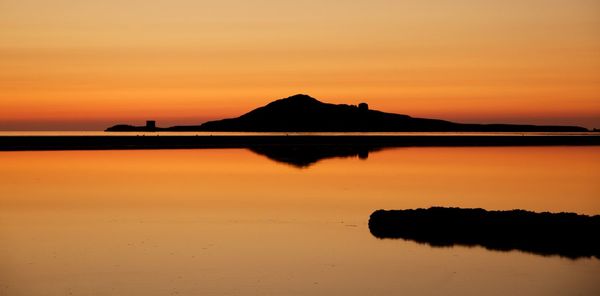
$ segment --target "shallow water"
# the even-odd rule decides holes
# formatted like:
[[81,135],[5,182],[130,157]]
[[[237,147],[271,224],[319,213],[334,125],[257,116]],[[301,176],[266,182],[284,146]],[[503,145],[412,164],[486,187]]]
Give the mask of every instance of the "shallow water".
[[272,160],[244,149],[28,152],[0,152],[0,295],[330,295],[600,295],[600,260],[592,258],[574,260],[557,256],[545,256],[517,251],[499,252],[477,247],[436,248],[410,241],[375,238],[370,234],[367,223],[373,210],[439,206],[480,207],[492,210],[522,209],[557,212],[564,211],[600,215],[600,147],[491,147],[487,148],[400,148],[371,152],[366,160],[357,157],[324,159],[303,168]]

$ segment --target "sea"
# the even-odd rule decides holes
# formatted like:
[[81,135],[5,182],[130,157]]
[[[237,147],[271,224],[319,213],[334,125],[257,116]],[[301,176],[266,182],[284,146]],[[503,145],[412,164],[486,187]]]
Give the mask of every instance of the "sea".
[[[369,231],[369,217],[376,210],[427,208],[435,206],[504,210],[521,209],[539,212],[571,212],[588,215],[600,215],[600,146],[554,146],[550,147],[401,147],[371,151],[366,155],[327,155],[299,163],[280,155],[274,157],[248,149],[115,150],[97,151],[32,151],[0,152],[0,295],[600,295],[600,259],[593,257],[572,258],[558,254],[541,254],[515,249],[499,251],[476,245],[439,246],[410,240],[377,238]],[[133,133],[61,132],[1,132],[0,135],[129,135]],[[136,133],[140,135],[213,135],[230,133]],[[452,136],[458,133],[419,133]]]

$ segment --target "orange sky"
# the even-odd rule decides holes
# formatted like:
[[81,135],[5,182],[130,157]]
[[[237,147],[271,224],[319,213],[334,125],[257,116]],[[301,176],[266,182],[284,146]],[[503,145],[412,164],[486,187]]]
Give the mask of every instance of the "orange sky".
[[433,117],[466,122],[502,122],[581,125],[600,128],[600,4],[597,0],[491,0],[433,1],[356,0],[254,1],[233,0],[211,1],[175,0],[88,1],[64,0],[0,0],[0,130],[97,130],[116,123],[141,123],[146,119],[157,119],[160,125],[195,124],[211,119],[235,116],[276,99],[304,92],[324,101],[342,103],[368,102],[371,108],[423,117]]

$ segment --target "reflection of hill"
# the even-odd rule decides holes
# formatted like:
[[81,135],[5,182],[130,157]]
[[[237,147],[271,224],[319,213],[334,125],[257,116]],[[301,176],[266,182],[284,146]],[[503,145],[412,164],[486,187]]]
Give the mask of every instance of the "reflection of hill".
[[280,145],[274,146],[256,146],[248,148],[253,152],[262,155],[274,161],[288,164],[300,168],[307,167],[323,159],[330,158],[340,158],[357,157],[361,159],[366,159],[370,153],[381,149],[362,146],[349,146],[327,145],[320,145],[316,146],[312,145]]
[[378,210],[371,214],[369,222],[370,231],[376,238],[399,238],[428,244],[435,247],[448,247],[456,245],[475,246],[482,246],[488,249],[500,251],[518,250],[543,255],[557,255],[570,258],[591,257],[600,258],[600,215],[588,216],[571,213],[536,213],[522,210],[502,211],[488,211],[481,209],[469,209],[433,207],[428,209],[406,210],[394,210],[390,211]]

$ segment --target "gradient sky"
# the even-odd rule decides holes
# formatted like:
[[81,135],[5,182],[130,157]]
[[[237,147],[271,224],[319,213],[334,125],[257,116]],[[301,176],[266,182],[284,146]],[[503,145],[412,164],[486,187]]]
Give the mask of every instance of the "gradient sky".
[[196,124],[212,119],[235,116],[276,99],[303,92],[327,102],[356,104],[365,100],[374,109],[423,117],[431,117],[466,122],[501,122],[581,125],[600,128],[600,3],[596,0],[462,0],[457,1],[431,0],[362,0],[350,1],[334,0],[274,1],[223,0],[219,1],[173,0],[86,1],[78,0],[0,0],[0,130],[99,130],[116,123],[140,124],[146,119],[156,119],[159,125]]

